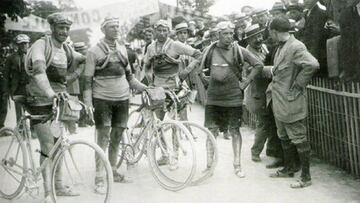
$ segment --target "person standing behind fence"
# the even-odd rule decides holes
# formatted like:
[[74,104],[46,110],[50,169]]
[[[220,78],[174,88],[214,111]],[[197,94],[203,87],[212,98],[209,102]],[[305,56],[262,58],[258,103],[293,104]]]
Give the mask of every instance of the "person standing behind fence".
[[341,40],[339,54],[340,52],[340,67],[342,71],[340,78],[345,81],[353,81],[360,82],[360,37],[359,39],[360,33],[360,0],[354,0],[352,4],[343,9],[340,16],[340,28]]
[[320,65],[320,71],[316,74],[323,77],[327,77],[327,72],[328,74],[327,67],[326,42],[329,37],[329,31],[325,28],[325,24],[327,20],[326,8],[319,3],[319,0],[304,0],[305,12],[305,23],[303,32],[300,40],[304,43],[311,54],[319,61]]
[[[233,36],[235,27],[231,22],[227,21],[219,22],[216,28],[219,35],[219,41],[212,44],[204,50],[202,57],[191,65],[200,64],[201,69],[210,69],[210,76],[201,75],[206,83],[208,83],[207,96],[207,102],[205,108],[205,126],[217,137],[221,125],[227,126],[232,137],[232,144],[234,156],[233,166],[235,175],[241,178],[246,177],[241,165],[241,155],[242,139],[240,131],[242,112],[243,95],[242,91],[259,75],[264,65],[248,51],[240,46],[233,40]],[[240,83],[243,65],[244,61],[250,64],[253,68],[247,79]],[[213,149],[207,144],[208,155],[207,164],[208,168],[212,165]]]
[[[273,113],[271,107],[266,105],[266,97],[265,92],[272,78],[267,76],[264,69],[262,75],[254,80],[245,91],[245,104],[248,110],[253,114],[257,115],[256,130],[254,143],[251,149],[252,160],[256,162],[261,161],[260,154],[267,140],[266,155],[267,155],[275,158],[274,162],[266,166],[268,168],[273,168],[281,166],[283,161],[283,154],[280,140],[277,135],[276,126]],[[258,24],[254,24],[245,30],[245,39],[249,45],[245,48],[266,65],[270,65],[271,63],[269,51],[264,43],[263,33],[265,29],[261,29]],[[251,71],[252,67],[245,63],[244,70],[247,74]]]
[[312,77],[319,68],[319,64],[315,57],[307,50],[304,44],[297,40],[294,36],[289,33],[291,26],[289,20],[285,18],[274,18],[270,24],[270,35],[274,40],[278,42],[279,46],[275,54],[274,62],[274,66],[272,70],[273,78],[269,87],[271,92],[272,105],[276,123],[278,135],[281,141],[284,153],[284,167],[269,176],[274,178],[281,177],[294,177],[294,155],[297,151],[300,159],[301,167],[301,175],[298,181],[290,185],[293,188],[303,188],[311,185],[310,164],[310,144],[306,136],[307,131],[306,120],[308,114],[307,109],[307,103],[306,86],[310,81]]

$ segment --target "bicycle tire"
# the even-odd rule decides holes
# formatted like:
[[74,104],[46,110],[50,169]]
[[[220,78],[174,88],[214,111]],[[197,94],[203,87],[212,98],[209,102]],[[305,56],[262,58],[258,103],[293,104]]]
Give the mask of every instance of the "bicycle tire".
[[[188,121],[181,121],[182,123],[185,127],[196,128],[203,132],[209,140],[212,146],[213,146],[214,154],[213,160],[211,165],[210,168],[203,173],[198,177],[194,176],[193,181],[192,179],[191,185],[198,185],[200,184],[210,177],[211,177],[215,169],[218,162],[218,150],[216,140],[214,136],[208,129],[201,125],[194,122]],[[194,133],[194,129],[189,132]]]
[[163,172],[160,168],[155,157],[156,149],[156,143],[158,143],[156,135],[152,136],[148,143],[147,151],[148,155],[148,162],[153,176],[160,186],[167,190],[174,191],[178,191],[183,189],[188,186],[191,182],[195,174],[196,170],[196,154],[194,141],[191,134],[188,130],[184,125],[177,121],[171,120],[167,120],[160,123],[159,129],[163,128],[166,125],[171,125],[173,129],[175,127],[181,130],[183,134],[189,142],[191,150],[192,164],[189,175],[185,176],[183,181],[176,180],[170,177]]
[[[106,157],[105,153],[99,146],[94,143],[84,140],[79,139],[69,141],[69,146],[64,148],[55,156],[51,172],[51,197],[54,202],[65,202],[70,200],[65,198],[71,198],[70,202],[102,202],[107,203],[111,202],[111,198],[113,182],[113,176],[112,169],[109,162]],[[67,172],[70,173],[69,168],[74,166],[75,170],[70,170],[72,171],[76,171],[82,181],[91,181],[92,186],[87,186],[89,187],[96,186],[91,180],[80,177],[85,174],[91,167],[85,165],[81,168],[79,163],[83,161],[83,164],[91,164],[89,160],[79,156],[79,159],[74,160],[74,155],[77,155],[73,151],[78,152],[85,149],[90,150],[94,150],[96,156],[97,154],[104,167],[104,171],[106,174],[102,177],[105,177],[104,181],[106,181],[105,185],[106,189],[106,194],[101,195],[97,194],[93,191],[84,195],[80,194],[80,196],[74,197],[70,197],[58,198],[56,194],[55,184],[56,182],[56,170],[63,159],[66,166],[66,156],[70,157],[69,163],[71,161],[74,165],[67,168]],[[99,200],[101,196],[104,196],[103,200]],[[87,156],[90,157],[90,153],[86,153]],[[90,173],[98,173],[94,171],[90,171]],[[77,186],[81,184],[77,183],[73,185]],[[85,147],[80,149],[80,146]],[[78,148],[74,149],[76,145]],[[76,181],[70,180],[74,183]],[[68,175],[71,177],[73,175]],[[95,177],[94,175],[90,177]],[[81,170],[80,172],[79,167]],[[74,163],[77,162],[77,164]]]
[[[28,156],[26,147],[22,137],[16,132],[11,128],[5,127],[0,129],[0,139],[4,140],[7,139],[11,139],[11,142],[8,148],[6,153],[1,153],[1,168],[5,170],[6,174],[7,173],[20,184],[13,190],[15,191],[9,193],[5,191],[1,186],[0,190],[0,194],[2,198],[8,199],[12,199],[18,196],[22,191],[24,187],[26,178],[25,177],[28,165]],[[17,180],[13,173],[12,176],[10,171],[4,168],[4,164],[8,164],[9,161],[11,169],[17,171],[15,172],[24,174],[19,178],[21,180]],[[4,173],[0,171],[1,181],[7,184],[1,184],[7,188],[12,187],[12,183],[3,178]],[[7,158],[11,149],[13,149],[14,146],[16,150],[15,160],[14,157]],[[19,150],[21,151],[22,161],[17,162],[18,154]],[[14,142],[18,143],[18,145],[13,146]],[[19,172],[14,167],[20,168]],[[23,162],[21,167],[20,163],[18,162]],[[21,170],[22,167],[22,171]]]

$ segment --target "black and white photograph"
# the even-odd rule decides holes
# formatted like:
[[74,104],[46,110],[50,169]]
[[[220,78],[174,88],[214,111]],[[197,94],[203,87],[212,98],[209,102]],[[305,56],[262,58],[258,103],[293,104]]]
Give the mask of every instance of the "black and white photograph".
[[249,203],[360,203],[360,0],[0,0],[0,203]]

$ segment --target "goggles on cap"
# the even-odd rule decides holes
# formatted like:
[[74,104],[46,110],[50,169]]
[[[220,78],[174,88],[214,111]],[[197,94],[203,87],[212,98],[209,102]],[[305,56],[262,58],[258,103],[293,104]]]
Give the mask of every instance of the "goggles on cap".
[[219,31],[227,29],[231,29],[231,30],[235,29],[235,25],[232,23],[228,21],[224,22],[222,22],[218,23],[216,27],[217,31]]
[[163,20],[160,20],[154,25],[155,29],[159,27],[160,26],[167,27],[170,31],[170,27],[167,21]]

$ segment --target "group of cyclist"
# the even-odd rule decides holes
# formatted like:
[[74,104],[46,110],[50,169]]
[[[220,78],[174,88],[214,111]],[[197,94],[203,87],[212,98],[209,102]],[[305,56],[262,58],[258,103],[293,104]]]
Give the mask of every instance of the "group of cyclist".
[[[117,160],[119,152],[119,146],[122,135],[127,126],[129,111],[130,90],[134,89],[140,92],[153,87],[161,87],[175,91],[179,90],[182,82],[190,79],[204,82],[207,86],[207,102],[205,108],[205,125],[214,135],[218,135],[220,124],[228,127],[230,133],[233,137],[232,144],[234,155],[234,172],[237,177],[245,177],[240,160],[242,141],[240,131],[242,108],[242,92],[263,68],[263,64],[245,49],[233,42],[234,27],[231,22],[222,21],[216,27],[218,40],[213,42],[202,52],[186,44],[186,40],[179,40],[187,37],[189,27],[185,24],[180,24],[175,28],[179,41],[169,38],[171,27],[167,20],[159,20],[154,26],[154,32],[149,31],[149,35],[155,33],[155,40],[149,40],[144,58],[144,67],[147,86],[135,78],[129,63],[127,50],[124,45],[120,44],[117,38],[119,34],[119,19],[114,17],[106,17],[101,24],[101,30],[105,36],[96,45],[90,48],[85,56],[76,51],[68,42],[69,34],[72,24],[72,20],[60,13],[50,14],[47,19],[51,29],[51,34],[38,39],[29,49],[26,54],[19,56],[23,66],[24,81],[26,81],[26,101],[15,100],[16,103],[21,103],[30,114],[50,114],[52,110],[52,102],[54,98],[69,98],[68,85],[81,77],[84,82],[83,100],[85,104],[89,122],[94,121],[96,132],[96,142],[104,151],[108,151],[108,158],[113,170],[114,182],[126,183],[131,181],[117,171]],[[32,122],[31,126],[40,141],[41,153],[40,164],[53,146],[59,133],[64,133],[67,127],[63,122],[55,122],[49,121],[45,123]],[[78,196],[78,193],[62,183],[61,174],[56,179],[56,192],[58,196]],[[106,192],[101,171],[103,166],[96,160],[95,192],[102,194]],[[50,193],[50,167],[43,171],[45,194],[45,201],[51,202]],[[253,67],[247,79],[239,84],[242,65],[246,62]],[[22,34],[16,38],[18,44],[23,44],[27,48],[31,39]],[[211,166],[213,149],[208,144],[207,151],[208,156],[207,167]],[[169,158],[164,156],[158,161],[158,165],[177,165],[169,162]],[[155,112],[162,120],[165,114],[164,109],[160,109]],[[70,67],[79,66],[84,63],[85,68],[69,71]],[[209,69],[210,74],[205,75],[202,69]],[[188,119],[184,115],[182,119]]]

